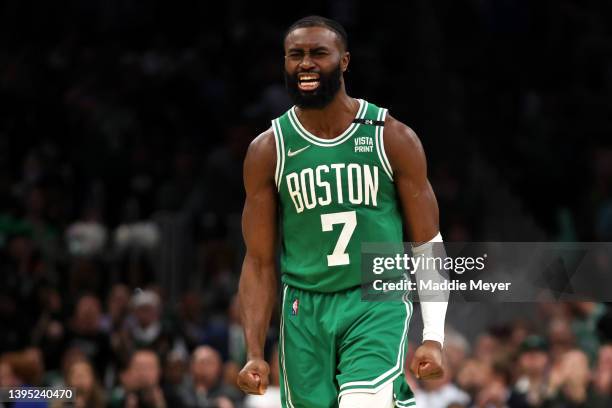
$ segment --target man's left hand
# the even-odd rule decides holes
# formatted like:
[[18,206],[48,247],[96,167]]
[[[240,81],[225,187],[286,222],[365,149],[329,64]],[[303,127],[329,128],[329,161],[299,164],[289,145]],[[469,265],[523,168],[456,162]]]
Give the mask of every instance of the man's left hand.
[[442,364],[442,355],[441,344],[435,341],[429,340],[425,340],[423,344],[416,349],[410,367],[411,372],[419,379],[428,380],[441,378],[444,374],[444,370]]

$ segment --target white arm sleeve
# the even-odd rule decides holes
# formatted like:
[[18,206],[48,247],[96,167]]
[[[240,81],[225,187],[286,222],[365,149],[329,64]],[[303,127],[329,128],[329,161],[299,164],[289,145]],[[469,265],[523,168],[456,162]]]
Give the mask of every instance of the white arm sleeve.
[[[423,332],[423,341],[428,340],[433,340],[438,342],[443,346],[444,336],[445,317],[448,304],[449,291],[436,291],[432,296],[431,291],[422,291],[419,282],[422,280],[434,280],[439,283],[448,280],[448,274],[443,270],[427,269],[421,264],[415,271],[417,283],[417,287],[420,297],[429,299],[433,298],[433,301],[420,301],[424,329]],[[413,257],[422,256],[425,258],[432,257],[445,257],[442,237],[439,232],[433,239],[426,243],[412,248],[413,253]],[[425,297],[423,292],[428,292]],[[432,243],[440,243],[435,245]]]

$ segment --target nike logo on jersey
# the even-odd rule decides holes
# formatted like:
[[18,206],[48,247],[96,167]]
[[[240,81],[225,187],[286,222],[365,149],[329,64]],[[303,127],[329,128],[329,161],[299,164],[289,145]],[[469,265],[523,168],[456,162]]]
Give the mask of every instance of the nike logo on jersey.
[[290,158],[291,157],[295,156],[302,152],[311,146],[312,145],[308,145],[300,149],[293,151],[292,152],[290,147],[288,151],[287,154]]

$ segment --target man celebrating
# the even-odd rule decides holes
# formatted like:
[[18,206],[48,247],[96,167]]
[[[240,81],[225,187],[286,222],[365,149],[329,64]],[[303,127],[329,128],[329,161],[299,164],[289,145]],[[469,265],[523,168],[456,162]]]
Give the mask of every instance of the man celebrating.
[[[417,245],[415,253],[431,254],[433,242],[441,242],[438,224],[438,206],[426,173],[426,160],[421,144],[412,130],[387,114],[387,110],[347,95],[343,75],[350,61],[345,30],[337,22],[316,15],[299,20],[289,28],[284,39],[286,85],[296,105],[272,123],[272,127],[251,142],[244,164],[246,199],[243,215],[243,233],[247,248],[240,281],[239,292],[249,360],[239,374],[238,384],[246,393],[263,394],[268,383],[269,368],[264,358],[264,342],[277,295],[275,254],[278,224],[282,232],[281,266],[283,289],[279,350],[282,407],[297,408],[332,407],[348,408],[409,407],[416,404],[404,377],[403,366],[407,345],[406,337],[412,310],[411,302],[361,302],[360,250],[362,242],[402,243],[404,228]],[[442,375],[441,351],[447,302],[422,302],[424,326],[423,342],[416,352],[410,368],[421,379],[436,378]]]

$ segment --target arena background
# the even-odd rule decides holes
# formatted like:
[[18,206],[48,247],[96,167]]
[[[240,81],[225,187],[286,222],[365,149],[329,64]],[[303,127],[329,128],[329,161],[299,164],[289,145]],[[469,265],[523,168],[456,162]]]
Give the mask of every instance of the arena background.
[[[439,201],[442,233],[447,241],[612,241],[612,3],[604,1],[452,0],[388,2],[315,1],[290,3],[108,0],[48,2],[0,0],[0,341],[1,366],[10,373],[0,377],[0,387],[14,384],[47,385],[70,381],[69,357],[76,353],[93,364],[99,386],[97,396],[121,405],[121,391],[131,390],[120,374],[129,370],[132,353],[142,345],[155,349],[162,360],[162,389],[169,406],[189,405],[178,389],[189,395],[190,352],[205,343],[220,351],[224,370],[212,369],[212,383],[236,406],[257,406],[243,401],[230,384],[244,358],[234,297],[244,250],[239,227],[243,200],[242,159],[250,141],[291,105],[284,91],[282,35],[293,20],[316,13],[341,21],[349,33],[350,68],[345,77],[349,94],[384,106],[418,133],[427,152],[430,179]],[[562,364],[564,352],[578,346],[588,358],[590,376],[586,386],[609,398],[612,373],[612,348],[603,347],[611,336],[609,311],[605,303],[581,302],[560,304],[462,305],[448,310],[449,337],[462,354],[441,387],[453,380],[476,401],[501,387],[510,392],[520,381],[519,352],[544,349],[549,367]],[[478,363],[505,379],[496,383],[463,384],[459,374]],[[227,406],[211,392],[197,406]],[[419,341],[420,316],[411,326],[411,340]],[[162,326],[159,333],[149,334],[138,322]],[[271,354],[277,335],[273,323],[269,338]],[[496,372],[501,356],[515,359]],[[101,406],[91,398],[84,406]],[[609,378],[602,386],[596,378]]]

